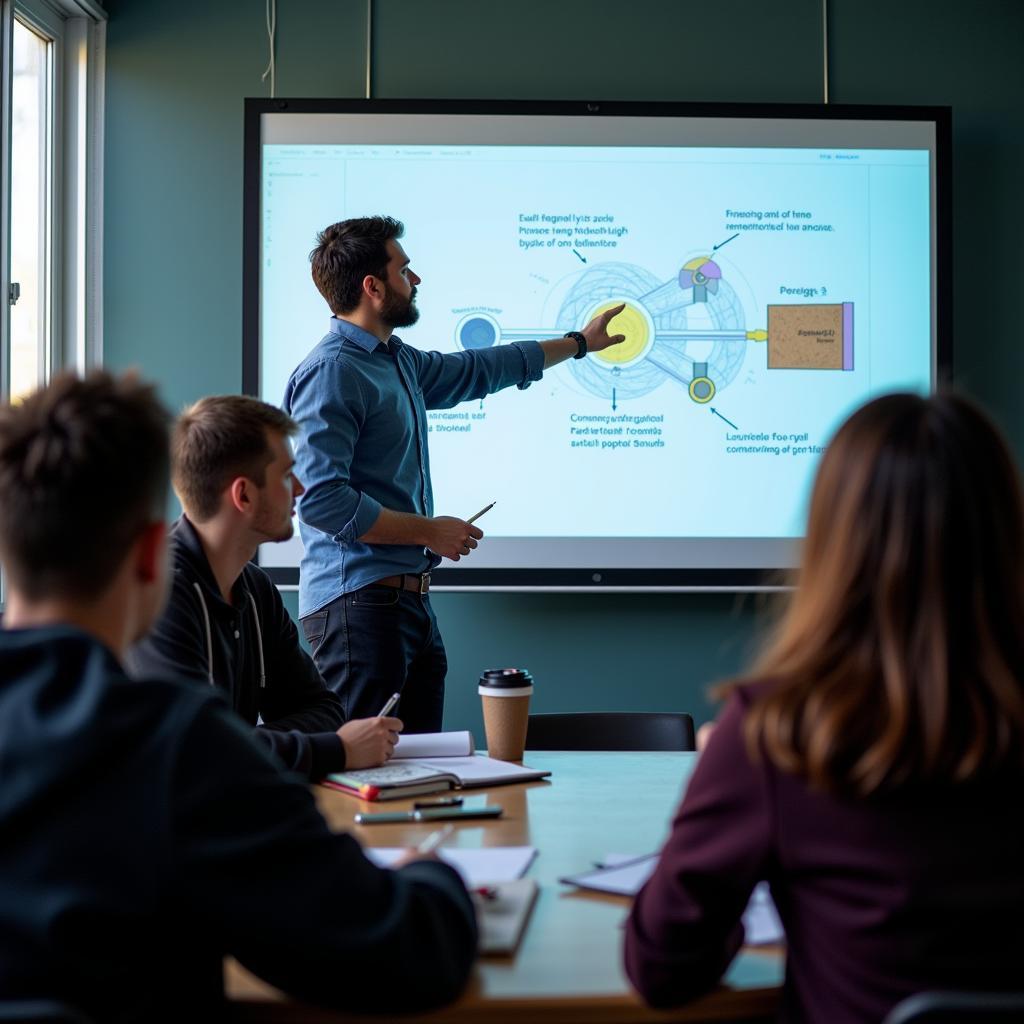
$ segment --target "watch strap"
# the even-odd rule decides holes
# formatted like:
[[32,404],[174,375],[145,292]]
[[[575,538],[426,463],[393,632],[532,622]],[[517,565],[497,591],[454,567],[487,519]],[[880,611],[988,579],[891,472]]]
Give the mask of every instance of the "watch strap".
[[569,331],[565,333],[564,337],[574,339],[577,344],[577,351],[572,358],[580,359],[587,355],[587,342],[585,337],[581,332],[575,331]]

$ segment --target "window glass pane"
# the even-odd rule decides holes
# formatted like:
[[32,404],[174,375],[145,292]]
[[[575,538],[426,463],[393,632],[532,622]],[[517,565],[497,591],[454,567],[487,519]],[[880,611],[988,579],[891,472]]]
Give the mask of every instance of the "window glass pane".
[[11,279],[20,287],[20,298],[11,308],[10,392],[12,400],[22,396],[44,381],[48,364],[50,325],[50,246],[49,242],[50,182],[50,42],[15,19],[13,37],[13,54],[11,176]]

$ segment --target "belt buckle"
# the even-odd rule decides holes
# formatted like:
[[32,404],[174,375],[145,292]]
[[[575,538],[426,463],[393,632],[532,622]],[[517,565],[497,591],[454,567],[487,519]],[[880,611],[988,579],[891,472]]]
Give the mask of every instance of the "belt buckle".
[[428,593],[431,576],[430,571],[420,574],[419,580],[420,582],[419,589],[419,593],[421,596]]

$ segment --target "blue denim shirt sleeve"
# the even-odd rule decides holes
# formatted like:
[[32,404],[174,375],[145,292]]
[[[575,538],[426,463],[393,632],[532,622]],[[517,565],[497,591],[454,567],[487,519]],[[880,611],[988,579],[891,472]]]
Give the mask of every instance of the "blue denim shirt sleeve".
[[356,441],[361,431],[366,412],[365,405],[358,383],[339,360],[326,360],[308,367],[305,373],[290,382],[285,398],[285,409],[297,421],[304,443],[296,447],[296,474],[306,489],[298,501],[298,514],[305,524],[330,536],[337,542],[349,544],[364,534],[375,524],[381,510],[380,502],[351,486],[349,475]]
[[542,379],[544,365],[544,353],[537,341],[525,341],[486,349],[444,354],[410,349],[415,361],[417,377],[422,390],[426,407],[432,409],[449,408],[467,400],[479,399],[514,384],[524,390],[531,382]]

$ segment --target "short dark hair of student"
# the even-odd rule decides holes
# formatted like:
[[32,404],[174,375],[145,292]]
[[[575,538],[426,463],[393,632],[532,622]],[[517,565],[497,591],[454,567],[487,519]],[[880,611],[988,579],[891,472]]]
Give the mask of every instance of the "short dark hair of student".
[[50,383],[18,403],[0,406],[0,556],[12,586],[31,600],[57,598],[88,599],[102,592],[119,570],[128,549],[148,524],[163,520],[168,492],[168,438],[170,417],[151,386],[131,375],[117,376],[95,370],[83,378],[71,373],[58,374]]
[[326,228],[317,235],[317,245],[310,254],[313,281],[333,313],[342,314],[350,312],[358,306],[362,292],[362,283],[366,276],[372,276],[385,281],[389,257],[386,246],[387,241],[401,238],[405,228],[400,221],[388,216],[372,216],[341,221]]
[[958,784],[1024,766],[1024,503],[1017,471],[1005,441],[987,417],[971,403],[953,395],[892,394],[859,408],[839,429],[822,459],[811,498],[808,528],[797,588],[774,642],[747,677],[774,683],[753,706],[744,725],[751,752],[762,751],[780,768],[804,776],[812,787],[860,798],[907,787]]
[[264,486],[266,469],[273,457],[268,438],[268,431],[284,437],[291,437],[298,430],[296,422],[280,409],[250,396],[238,395],[221,395],[202,398],[183,412],[174,425],[171,444],[171,469],[173,486],[189,518],[198,523],[205,522],[217,513],[224,489],[237,477],[249,478],[258,486]]

